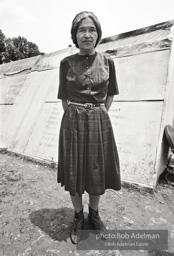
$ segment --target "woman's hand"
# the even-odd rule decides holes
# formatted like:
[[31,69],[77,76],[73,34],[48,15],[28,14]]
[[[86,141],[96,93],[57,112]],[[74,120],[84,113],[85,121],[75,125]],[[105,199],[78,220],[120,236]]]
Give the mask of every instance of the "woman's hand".
[[114,98],[114,96],[107,96],[105,104],[105,106],[107,110],[108,112],[109,110]]
[[65,112],[65,110],[68,106],[68,100],[62,100],[63,111],[64,110]]

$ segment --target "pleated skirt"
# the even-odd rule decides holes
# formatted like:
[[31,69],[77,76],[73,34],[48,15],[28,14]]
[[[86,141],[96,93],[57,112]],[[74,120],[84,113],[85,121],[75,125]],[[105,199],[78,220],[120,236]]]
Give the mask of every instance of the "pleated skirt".
[[57,181],[62,184],[60,185],[65,187],[65,190],[70,192],[71,195],[79,194],[80,197],[85,191],[91,195],[100,195],[104,194],[106,189],[121,190],[120,171],[119,158],[115,141],[111,122],[105,106],[96,107],[92,109],[87,109],[82,106],[69,105],[65,111],[62,118],[59,136],[58,170]]

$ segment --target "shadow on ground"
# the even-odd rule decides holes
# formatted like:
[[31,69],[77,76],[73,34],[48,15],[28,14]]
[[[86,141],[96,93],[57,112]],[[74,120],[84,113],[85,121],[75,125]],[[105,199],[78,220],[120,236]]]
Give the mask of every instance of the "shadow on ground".
[[[44,232],[52,238],[52,239],[60,241],[66,241],[69,237],[74,217],[74,210],[71,208],[63,207],[59,209],[49,209],[47,208],[41,209],[37,211],[33,211],[29,216],[30,219],[33,224],[38,227]],[[85,229],[92,229],[87,219],[86,212],[85,215]]]
[[151,250],[153,251],[148,251],[148,256],[174,256],[174,253],[164,252],[166,251]]
[[57,209],[51,209],[45,208],[37,211],[33,211],[29,216],[30,219],[33,224],[38,227],[53,239],[55,240],[62,241],[66,241],[69,237],[69,235],[73,219],[74,213],[73,209],[64,207],[63,208]]

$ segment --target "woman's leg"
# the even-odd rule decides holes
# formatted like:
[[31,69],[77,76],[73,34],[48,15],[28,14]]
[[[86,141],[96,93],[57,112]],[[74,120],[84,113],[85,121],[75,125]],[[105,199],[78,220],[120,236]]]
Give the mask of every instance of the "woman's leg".
[[106,228],[101,220],[101,217],[100,219],[98,208],[99,204],[100,196],[89,195],[89,213],[88,218],[90,222],[91,223],[93,228],[99,232],[103,231],[104,233],[106,230]]
[[74,196],[71,195],[71,197],[70,195],[72,203],[74,208],[77,213],[81,211],[83,207],[82,200],[82,196],[80,196],[77,194]]
[[89,207],[94,210],[97,211],[98,209],[100,198],[100,194],[99,196],[89,195]]
[[81,197],[77,194],[74,196],[70,196],[71,198],[72,203],[75,210],[73,226],[72,227],[70,237],[73,244],[77,244],[79,241],[81,237],[81,233],[84,227],[84,217],[83,210],[82,199],[82,195]]

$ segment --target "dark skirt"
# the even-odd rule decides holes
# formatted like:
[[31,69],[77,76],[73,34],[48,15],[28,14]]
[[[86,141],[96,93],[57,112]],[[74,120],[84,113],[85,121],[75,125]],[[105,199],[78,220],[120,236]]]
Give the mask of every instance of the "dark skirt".
[[78,193],[80,197],[85,191],[91,195],[100,195],[104,194],[106,189],[120,190],[121,187],[119,159],[111,123],[108,113],[105,106],[96,107],[92,109],[87,109],[82,106],[69,105],[65,111],[62,120],[60,129],[59,140],[58,172],[58,183],[65,187],[65,190],[69,191],[72,196]]

